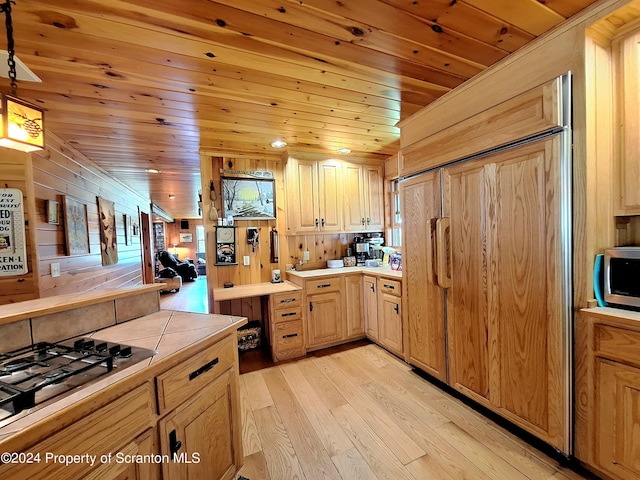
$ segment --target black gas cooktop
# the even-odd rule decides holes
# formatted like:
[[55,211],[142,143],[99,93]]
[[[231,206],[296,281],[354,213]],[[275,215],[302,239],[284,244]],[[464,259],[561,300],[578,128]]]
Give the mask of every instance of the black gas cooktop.
[[40,343],[0,355],[0,427],[61,397],[79,387],[155,355],[155,351],[138,347],[122,345],[91,338],[78,338],[58,343]]

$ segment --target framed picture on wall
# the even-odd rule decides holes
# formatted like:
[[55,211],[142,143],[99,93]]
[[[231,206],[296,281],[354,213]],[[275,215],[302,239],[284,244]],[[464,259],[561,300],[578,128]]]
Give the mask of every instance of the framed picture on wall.
[[59,202],[52,200],[47,200],[46,203],[47,222],[50,224],[59,225]]
[[89,253],[89,240],[88,233],[87,210],[86,204],[67,196],[62,197],[63,204],[65,231],[66,249],[67,255],[77,255]]
[[132,243],[131,240],[131,216],[126,214],[123,214],[124,227],[125,241],[125,245],[129,245]]
[[180,243],[192,243],[193,241],[192,234],[190,233],[180,233],[179,235],[179,239]]
[[276,218],[275,189],[275,181],[271,179],[234,178],[222,177],[222,196],[223,218],[231,215],[234,219],[245,220],[267,220]]
[[101,197],[97,197],[98,201],[98,210],[101,247],[102,266],[108,266],[118,263],[117,235],[116,226],[115,206],[114,202],[105,199]]

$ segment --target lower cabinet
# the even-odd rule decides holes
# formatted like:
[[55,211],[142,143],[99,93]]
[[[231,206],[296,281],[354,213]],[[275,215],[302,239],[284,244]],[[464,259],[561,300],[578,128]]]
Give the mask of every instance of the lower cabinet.
[[149,456],[146,458],[151,458],[156,455],[157,450],[155,429],[150,429],[117,451],[113,456],[114,460],[103,464],[93,470],[87,475],[82,477],[82,480],[151,480],[160,478],[159,471],[159,463],[153,462],[136,462],[135,458],[141,456]]
[[193,399],[178,407],[159,422],[161,454],[169,457],[171,461],[163,463],[163,480],[224,479],[234,478],[236,470],[234,438],[236,434],[233,423],[234,398],[232,370],[228,370],[198,393]]
[[223,479],[233,479],[243,462],[239,401],[237,343],[235,333],[224,338],[155,378],[158,389],[158,405],[162,416],[158,423],[161,455],[167,455],[170,461],[162,464],[163,480]]
[[365,335],[364,324],[364,318],[362,277],[359,273],[358,275],[347,275],[344,280],[345,282],[345,316],[346,320],[345,331],[345,339],[360,338]]
[[579,347],[585,350],[585,355],[580,355],[578,364],[577,387],[581,401],[578,403],[576,435],[578,458],[601,474],[617,480],[640,480],[640,313],[620,310],[619,316],[611,314],[616,308],[594,309],[598,314],[606,310],[604,315],[582,315],[590,310],[582,311],[577,327],[579,341],[585,340]]
[[640,369],[603,359],[597,357],[595,369],[596,416],[595,420],[598,431],[596,447],[598,465],[609,474],[622,479],[640,479]]
[[378,306],[377,283],[376,277],[365,275],[363,279],[364,313],[365,317],[365,330],[367,337],[376,342],[379,340],[378,317]]
[[272,358],[275,362],[298,357],[304,356],[305,351],[304,333],[302,315],[302,290],[291,292],[272,294],[269,301],[270,308],[269,331],[269,341],[271,346]]
[[344,338],[344,319],[342,311],[342,296],[340,290],[335,292],[317,293],[307,296],[307,325],[308,347],[312,348],[334,343],[340,341]]
[[401,282],[394,279],[364,275],[363,280],[363,287],[366,333],[367,337],[399,356],[404,356],[403,335],[402,303]]

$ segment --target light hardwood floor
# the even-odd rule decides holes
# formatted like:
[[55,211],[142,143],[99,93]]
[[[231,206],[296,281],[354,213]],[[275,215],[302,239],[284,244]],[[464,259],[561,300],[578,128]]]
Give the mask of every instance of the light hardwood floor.
[[208,313],[207,280],[206,276],[199,276],[194,282],[183,282],[179,292],[162,292],[160,295],[160,305],[161,309],[191,312],[198,313]]
[[252,480],[372,479],[513,480],[560,480],[589,478],[570,470],[412,372],[411,367],[375,345],[369,344],[324,356],[312,356],[296,361],[240,375],[245,465],[239,473]]

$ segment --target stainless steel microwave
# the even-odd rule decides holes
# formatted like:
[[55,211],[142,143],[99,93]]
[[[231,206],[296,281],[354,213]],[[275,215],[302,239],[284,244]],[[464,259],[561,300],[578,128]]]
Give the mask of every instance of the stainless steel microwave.
[[604,285],[605,301],[614,304],[633,307],[640,308],[640,247],[617,247],[615,248],[605,249],[604,262]]

